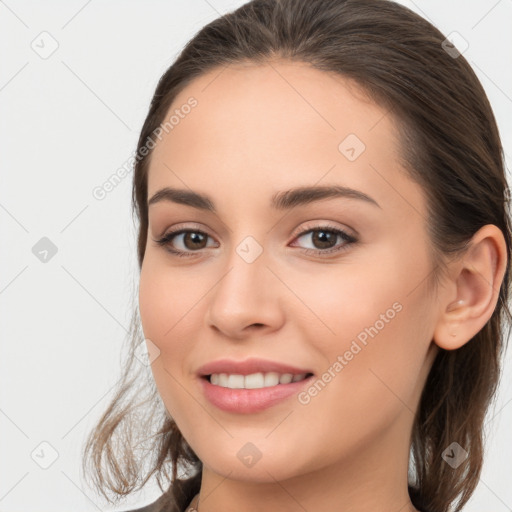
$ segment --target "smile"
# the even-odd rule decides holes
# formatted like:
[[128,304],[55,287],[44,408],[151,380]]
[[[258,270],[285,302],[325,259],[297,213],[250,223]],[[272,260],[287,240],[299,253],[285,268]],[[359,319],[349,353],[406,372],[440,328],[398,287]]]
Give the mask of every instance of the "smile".
[[213,373],[207,377],[210,383],[217,386],[233,389],[257,389],[271,387],[281,384],[287,384],[304,380],[307,376],[312,375],[306,373],[296,374],[286,373],[280,374],[276,372],[263,373],[259,372],[247,375],[220,373]]

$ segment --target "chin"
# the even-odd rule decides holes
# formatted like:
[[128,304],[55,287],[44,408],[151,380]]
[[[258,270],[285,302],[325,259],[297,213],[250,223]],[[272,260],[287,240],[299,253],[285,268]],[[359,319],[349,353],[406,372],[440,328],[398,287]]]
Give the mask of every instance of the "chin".
[[258,483],[273,483],[277,480],[281,481],[307,473],[310,469],[307,461],[304,457],[304,451],[303,447],[298,455],[296,447],[277,446],[262,436],[261,440],[253,442],[239,439],[232,439],[224,445],[213,443],[207,448],[196,453],[200,458],[205,466],[217,474],[237,480]]

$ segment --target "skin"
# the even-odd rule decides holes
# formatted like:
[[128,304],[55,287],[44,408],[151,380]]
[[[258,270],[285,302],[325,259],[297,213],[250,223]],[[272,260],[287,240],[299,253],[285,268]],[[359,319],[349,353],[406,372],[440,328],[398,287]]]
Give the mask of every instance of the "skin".
[[[415,510],[407,494],[407,473],[411,430],[421,392],[438,348],[453,350],[463,345],[486,324],[495,307],[506,264],[506,249],[501,230],[489,224],[476,233],[466,255],[450,262],[449,271],[436,292],[428,286],[432,268],[424,192],[401,167],[394,119],[347,80],[298,63],[275,61],[262,65],[242,64],[212,71],[196,79],[177,96],[170,110],[178,109],[192,95],[199,104],[156,144],[148,175],[148,198],[163,187],[190,189],[208,195],[217,208],[217,214],[166,201],[149,206],[149,228],[146,251],[140,275],[139,306],[144,335],[161,352],[151,365],[155,381],[165,406],[204,465],[199,512],[337,510],[365,512]],[[365,345],[306,406],[295,397],[255,414],[228,413],[215,407],[203,396],[195,373],[200,365],[224,357],[240,360],[255,356],[312,369],[319,378],[367,327],[374,325],[396,302],[402,309]],[[268,207],[273,194],[296,186],[345,185],[371,196],[379,206],[353,198],[330,198],[282,211]],[[209,237],[200,250],[180,234],[169,244],[193,255],[179,258],[154,242],[173,227],[205,230]],[[311,235],[326,224],[357,235],[357,242],[349,244],[333,235],[336,245],[345,249],[328,255],[306,253],[306,249],[326,250]],[[337,148],[348,134],[356,134],[367,148],[352,162]],[[235,249],[250,234],[264,250],[256,260],[248,264]],[[242,464],[236,453],[250,441],[262,455],[252,468]]]

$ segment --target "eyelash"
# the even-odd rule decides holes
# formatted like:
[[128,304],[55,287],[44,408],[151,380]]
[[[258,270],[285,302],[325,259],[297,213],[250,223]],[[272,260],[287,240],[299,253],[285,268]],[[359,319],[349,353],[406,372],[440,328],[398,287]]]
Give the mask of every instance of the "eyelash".
[[[295,238],[299,238],[306,234],[319,231],[329,232],[341,237],[345,242],[344,244],[338,247],[323,250],[319,249],[301,249],[307,254],[322,255],[341,252],[347,249],[349,245],[356,243],[358,241],[355,237],[336,227],[327,225],[323,225],[317,227],[304,230],[296,235]],[[178,229],[169,231],[161,238],[153,241],[159,245],[165,247],[167,251],[179,257],[192,257],[200,251],[182,251],[174,249],[169,245],[173,238],[184,233],[197,233],[211,238],[210,235],[199,229]]]

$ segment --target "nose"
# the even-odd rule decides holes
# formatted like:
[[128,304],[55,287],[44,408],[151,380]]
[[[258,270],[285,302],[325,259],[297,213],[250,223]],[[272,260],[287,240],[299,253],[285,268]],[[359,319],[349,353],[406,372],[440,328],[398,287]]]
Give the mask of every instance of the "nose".
[[264,252],[254,261],[248,262],[235,251],[229,259],[219,280],[208,295],[208,307],[206,315],[207,326],[232,339],[242,340],[255,334],[261,335],[272,332],[280,328],[284,320],[284,314],[282,301],[284,290],[284,286],[276,277],[274,272],[269,269],[267,259]]

